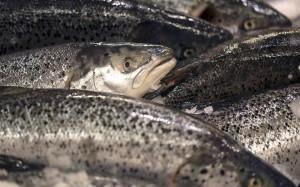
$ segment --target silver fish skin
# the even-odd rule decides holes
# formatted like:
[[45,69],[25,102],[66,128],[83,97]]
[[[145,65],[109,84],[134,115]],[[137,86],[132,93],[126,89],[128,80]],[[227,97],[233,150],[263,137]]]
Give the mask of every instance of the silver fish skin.
[[97,91],[117,93],[135,97],[141,97],[149,90],[160,82],[160,81],[176,64],[172,49],[158,45],[154,45],[130,43],[70,43],[30,50],[0,56],[0,85],[5,86],[14,86],[34,88],[58,88],[83,89]]
[[240,142],[253,153],[286,173],[292,178],[300,183],[300,150],[299,152],[300,137],[299,133],[300,129],[300,118],[292,110],[292,104],[300,99],[300,85],[292,86],[283,89],[267,91],[266,93],[259,94],[235,103],[227,103],[223,105],[217,105],[213,107],[213,113],[203,113],[196,115],[200,118],[213,124],[221,130],[229,134],[236,140]]
[[266,165],[262,161],[245,150],[228,136],[215,128],[192,117],[176,111],[149,102],[116,95],[83,91],[53,90],[37,90],[27,91],[21,90],[21,92],[2,96],[0,100],[0,153],[13,156],[18,156],[27,161],[47,164],[47,158],[49,154],[70,156],[73,167],[84,169],[89,173],[105,174],[144,180],[159,186],[173,185],[178,186],[204,186],[208,187],[215,186],[246,186],[257,183],[267,187],[283,187],[294,186],[290,181],[270,166]]
[[58,186],[79,187],[159,187],[144,180],[140,180],[128,178],[122,177],[124,178],[112,176],[104,176],[96,174],[89,174],[82,170],[74,170],[70,171],[62,169],[50,167],[46,168],[41,170],[35,170],[23,172],[5,172],[3,169],[3,175],[1,176],[0,185],[1,186],[1,182],[5,182],[8,184],[13,184],[19,187],[49,187]]
[[[70,187],[78,187],[76,186],[85,187],[104,187],[102,186],[111,187],[155,187],[156,185],[148,183],[145,181],[139,180],[135,180],[128,178],[118,178],[115,176],[109,176],[99,175],[96,173],[87,173],[83,170],[68,170],[68,164],[72,164],[68,157],[55,157],[51,164],[46,166],[41,164],[31,163],[17,157],[12,156],[8,155],[0,155],[0,186],[4,185],[5,182],[7,185],[10,184],[16,185],[19,187],[49,187],[58,186],[64,184]],[[16,90],[23,91],[18,89],[13,89]]]
[[227,31],[204,21],[194,19],[175,13],[149,6],[130,0],[67,0],[63,1],[59,0],[50,0],[46,2],[43,0],[27,0],[23,1],[13,0],[1,0],[0,3],[0,54],[7,54],[25,49],[29,49],[69,42],[84,42],[88,41],[101,42],[133,42],[159,44],[173,48],[178,59],[182,59],[202,53],[208,49],[232,38],[232,35]]
[[288,18],[278,11],[273,8],[268,4],[262,1],[258,0],[150,0],[137,0],[147,3],[153,3],[157,6],[163,8],[173,10],[196,18],[200,18],[210,22],[226,29],[236,36],[247,34],[250,34],[252,31],[273,28],[278,28],[287,27],[291,26],[291,22]]
[[[300,45],[300,28],[281,30],[273,31],[244,39],[237,40],[216,48],[208,53],[195,60],[189,65],[180,70],[186,69],[192,72],[185,77],[185,80],[170,91],[165,99],[166,103],[171,106],[184,109],[193,107],[195,104],[198,105],[209,102],[214,103],[234,98],[235,99],[256,93],[261,93],[268,89],[284,87],[292,83],[296,83],[300,81],[300,53],[299,49]],[[174,75],[179,76],[175,73]]]

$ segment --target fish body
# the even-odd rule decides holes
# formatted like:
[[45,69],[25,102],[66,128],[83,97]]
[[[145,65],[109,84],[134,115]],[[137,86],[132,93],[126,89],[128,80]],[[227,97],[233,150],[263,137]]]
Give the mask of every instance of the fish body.
[[128,178],[124,177],[119,177],[106,175],[106,176],[94,173],[94,174],[87,173],[83,170],[70,170],[70,171],[62,169],[50,167],[39,170],[35,170],[23,172],[4,172],[4,175],[0,175],[1,179],[0,182],[0,186],[3,186],[1,182],[6,182],[4,183],[14,185],[17,187],[49,187],[58,186],[79,187],[77,186],[84,187],[119,187],[158,187],[157,185],[149,183],[148,181]]
[[[229,30],[235,35],[252,33],[251,31],[267,29],[274,27],[280,28],[285,27],[291,26],[291,21],[285,16],[264,2],[259,0],[151,0],[151,3],[153,3],[160,7],[173,10],[190,16],[203,19],[224,28]],[[138,0],[146,3],[150,0]]]
[[115,176],[109,176],[99,175],[95,173],[87,173],[83,170],[68,170],[68,164],[63,164],[63,162],[67,163],[70,162],[69,157],[55,157],[51,164],[47,165],[43,165],[31,162],[31,163],[17,157],[12,156],[8,155],[0,155],[0,186],[11,184],[20,187],[50,187],[65,184],[70,187],[74,187],[78,186],[85,187],[91,187],[89,186],[100,187],[106,186],[113,187],[155,187],[156,185],[148,183],[147,181],[139,180],[135,180],[128,178],[118,178]]
[[68,171],[56,168],[49,167],[42,170],[38,170],[23,172],[8,172],[1,176],[0,186],[11,187],[7,184],[13,185],[17,187],[49,187],[58,186],[79,187],[77,186],[84,187],[119,187],[158,187],[157,185],[146,182],[148,181],[127,178],[123,178],[111,176],[105,176],[94,174],[89,174],[82,170],[78,170]]
[[[222,106],[218,105],[213,107],[213,112],[209,114],[205,112],[197,115],[202,119],[211,123],[223,131],[231,135],[236,140],[240,142],[248,149],[256,155],[280,169],[299,182],[300,182],[300,157],[299,146],[300,138],[299,134],[300,128],[300,120],[299,115],[293,111],[293,104],[298,101],[300,97],[300,88],[298,84],[297,86],[291,86],[283,89],[267,91],[266,93],[255,95],[235,103],[228,103]],[[298,108],[300,108],[299,101],[298,103]]]
[[264,186],[294,186],[291,182],[271,167],[265,164],[245,150],[228,136],[215,128],[185,114],[145,101],[115,95],[82,91],[52,90],[35,90],[22,92],[0,97],[0,121],[1,131],[0,152],[5,155],[18,156],[25,160],[46,164],[48,155],[68,155],[72,162],[71,167],[84,169],[89,173],[105,174],[147,181],[159,186],[175,185],[180,186],[238,186],[243,187],[253,183],[258,183]]
[[82,89],[106,92],[110,92],[122,94],[135,97],[143,96],[150,88],[158,84],[161,79],[175,66],[176,61],[173,57],[173,52],[171,49],[157,45],[138,44],[132,43],[70,43],[35,49],[4,55],[0,57],[0,85],[5,86],[15,86],[33,88],[61,88]]
[[128,0],[68,0],[64,1],[52,0],[46,2],[43,0],[10,1],[6,0],[1,0],[0,31],[0,54],[6,54],[25,49],[29,49],[69,42],[84,42],[88,41],[101,42],[131,42],[161,44],[173,48],[178,59],[187,58],[192,54],[185,51],[192,51],[194,56],[216,45],[232,38],[232,36],[229,32],[203,21],[194,19],[175,13],[144,5],[134,1]]
[[192,69],[192,73],[188,75],[186,79],[169,92],[165,100],[168,105],[180,108],[191,108],[194,104],[198,105],[209,102],[214,103],[234,98],[235,99],[248,95],[261,92],[268,89],[275,88],[284,87],[289,84],[299,82],[300,80],[300,55],[299,51],[300,43],[300,29],[291,29],[293,30],[274,31],[245,39],[235,41],[211,51],[205,56],[203,56],[190,65],[183,68]]

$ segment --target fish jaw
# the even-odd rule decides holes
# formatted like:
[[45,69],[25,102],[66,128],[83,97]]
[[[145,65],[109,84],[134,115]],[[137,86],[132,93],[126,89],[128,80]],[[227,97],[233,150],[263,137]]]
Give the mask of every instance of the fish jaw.
[[176,65],[176,59],[171,56],[167,56],[165,57],[159,58],[155,60],[154,59],[154,63],[151,63],[137,74],[135,78],[132,83],[132,87],[128,90],[128,94],[134,97],[141,97],[145,94],[152,88],[156,85],[159,84],[160,80],[166,76]]

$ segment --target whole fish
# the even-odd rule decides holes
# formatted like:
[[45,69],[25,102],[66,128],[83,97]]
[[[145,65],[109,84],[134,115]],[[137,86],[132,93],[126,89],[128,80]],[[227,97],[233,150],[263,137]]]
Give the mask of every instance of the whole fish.
[[154,45],[127,43],[71,43],[29,50],[6,55],[0,57],[0,85],[5,86],[15,86],[35,88],[61,88],[82,89],[117,93],[135,97],[142,97],[150,88],[154,89],[161,79],[175,66],[176,62],[171,49],[162,46]]
[[192,69],[192,73],[188,75],[186,79],[167,94],[165,101],[168,105],[180,108],[190,108],[195,105],[208,102],[212,103],[234,98],[235,99],[255,93],[261,92],[267,89],[274,88],[284,87],[289,84],[300,81],[300,29],[289,29],[291,30],[274,31],[256,36],[232,42],[228,44],[211,51],[209,54],[203,56],[190,65],[183,68]]
[[24,49],[28,49],[41,47],[68,42],[92,41],[99,42],[133,42],[159,44],[174,48],[177,59],[182,59],[199,54],[216,45],[232,38],[230,33],[207,22],[186,17],[179,14],[162,10],[151,6],[147,6],[132,0],[66,0],[62,1],[58,0],[50,0],[46,2],[43,0],[27,0],[23,1],[13,0],[0,0],[0,54],[5,54]]
[[[251,31],[271,28],[276,27],[280,28],[283,27],[291,26],[291,23],[289,19],[266,3],[265,3],[260,0],[151,0],[150,2],[155,4],[159,7],[177,11],[178,12],[197,18],[203,19],[219,26],[229,30],[235,35],[251,33]],[[150,0],[138,0],[146,3]]]
[[248,149],[256,155],[273,165],[287,173],[293,178],[297,179],[300,183],[300,153],[299,149],[300,145],[300,137],[299,133],[300,129],[300,120],[299,115],[292,110],[295,102],[300,99],[300,86],[298,85],[282,89],[269,91],[240,101],[236,103],[228,103],[222,106],[215,106],[212,113],[203,113],[196,115],[201,118],[215,125],[223,131],[231,135],[236,140],[242,143]]
[[28,161],[46,164],[48,155],[68,155],[72,162],[71,167],[85,169],[89,173],[105,174],[144,180],[159,186],[248,186],[253,186],[257,185],[271,187],[276,186],[285,187],[294,186],[289,180],[244,149],[224,133],[211,126],[185,114],[145,101],[132,99],[116,95],[83,91],[53,90],[35,90],[26,92],[22,92],[0,97],[0,153],[20,157]]

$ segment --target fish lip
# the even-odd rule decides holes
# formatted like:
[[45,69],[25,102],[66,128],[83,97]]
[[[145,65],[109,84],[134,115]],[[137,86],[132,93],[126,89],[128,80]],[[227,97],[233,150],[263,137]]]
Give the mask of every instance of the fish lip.
[[[167,54],[165,55],[157,57],[159,58],[151,59],[154,61],[152,65],[147,67],[147,65],[143,67],[145,67],[146,68],[138,72],[132,84],[132,88],[135,89],[142,85],[148,78],[156,69],[162,66],[164,66],[173,60],[173,61],[175,61],[174,65],[175,64],[176,65],[176,60],[173,54]],[[140,81],[138,81],[138,79],[143,79]],[[174,68],[174,66],[170,69],[170,70]],[[156,82],[159,80],[155,81]]]
[[153,89],[153,87],[160,87],[158,86],[160,81],[176,66],[177,61],[175,57],[171,56],[168,58],[166,58],[163,60],[158,64],[151,69],[151,72],[150,70],[146,78],[147,79],[150,75],[151,77],[152,72],[155,70],[159,69],[160,67],[167,66],[169,63],[170,67],[168,67],[169,70],[163,74],[161,75],[163,76],[158,76],[156,81],[154,81],[152,85],[152,89],[155,90],[157,89]]
[[154,61],[157,61],[153,67],[151,69],[148,74],[148,75],[152,73],[150,72],[153,72],[156,68],[165,64],[169,62],[173,59],[175,59],[175,57],[171,54],[163,56],[160,58],[159,58],[156,60]]

